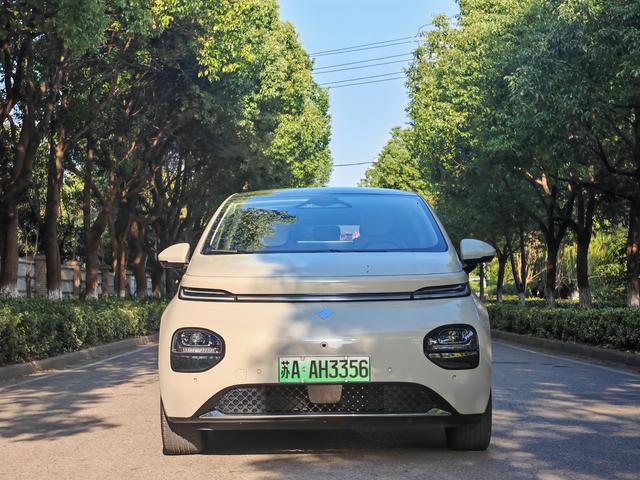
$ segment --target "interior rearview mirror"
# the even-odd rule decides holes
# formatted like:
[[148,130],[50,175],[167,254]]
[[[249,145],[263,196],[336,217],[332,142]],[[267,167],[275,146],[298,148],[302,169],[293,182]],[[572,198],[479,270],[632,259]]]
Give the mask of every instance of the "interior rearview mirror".
[[460,252],[464,266],[462,268],[469,274],[478,264],[489,262],[495,257],[496,253],[494,248],[486,242],[474,239],[463,239],[460,244]]
[[177,268],[182,269],[187,265],[189,257],[190,249],[189,243],[180,243],[172,245],[165,249],[159,254],[158,259],[163,268]]

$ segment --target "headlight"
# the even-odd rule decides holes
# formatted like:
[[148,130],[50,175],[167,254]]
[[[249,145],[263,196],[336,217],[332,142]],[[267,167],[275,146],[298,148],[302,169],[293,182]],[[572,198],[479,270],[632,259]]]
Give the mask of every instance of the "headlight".
[[171,348],[171,366],[174,371],[181,372],[201,372],[209,369],[221,361],[224,355],[224,343],[222,338],[214,333],[205,329],[193,328],[184,328],[176,331],[172,337]]
[[469,369],[476,368],[479,363],[479,347],[477,333],[475,329],[468,325],[446,325],[448,326],[439,327],[425,336],[423,344],[424,352],[427,357],[437,365],[446,369]]
[[412,293],[412,298],[417,300],[428,299],[440,299],[462,297],[469,296],[471,292],[468,283],[460,283],[460,284],[426,287],[420,289]]

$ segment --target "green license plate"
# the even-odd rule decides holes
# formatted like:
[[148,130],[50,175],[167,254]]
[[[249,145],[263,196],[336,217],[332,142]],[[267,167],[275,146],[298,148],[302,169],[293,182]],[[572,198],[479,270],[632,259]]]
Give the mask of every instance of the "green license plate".
[[371,382],[370,358],[366,356],[284,356],[278,358],[278,377],[280,383],[331,383],[354,382]]

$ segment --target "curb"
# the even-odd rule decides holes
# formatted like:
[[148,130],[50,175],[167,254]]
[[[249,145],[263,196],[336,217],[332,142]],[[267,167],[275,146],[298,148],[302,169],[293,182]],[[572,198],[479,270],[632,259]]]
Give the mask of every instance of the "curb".
[[110,343],[87,348],[83,350],[64,354],[45,359],[0,367],[0,381],[4,381],[48,370],[63,369],[71,365],[77,364],[83,361],[95,359],[106,356],[133,349],[139,346],[148,345],[157,342],[158,334],[156,333],[146,336],[140,336],[126,339]]
[[590,359],[630,367],[640,368],[640,354],[638,354],[583,344],[574,343],[553,339],[542,338],[498,330],[492,329],[491,333],[494,339],[503,340],[521,345],[539,348],[567,354],[571,354]]

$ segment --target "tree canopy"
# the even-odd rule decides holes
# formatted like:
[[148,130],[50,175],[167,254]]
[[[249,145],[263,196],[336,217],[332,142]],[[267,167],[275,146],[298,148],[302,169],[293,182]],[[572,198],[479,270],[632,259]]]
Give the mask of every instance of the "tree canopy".
[[[87,263],[87,296],[96,296],[98,264],[108,262],[115,272],[117,293],[124,295],[127,269],[134,269],[141,297],[146,291],[145,271],[152,270],[155,292],[162,290],[157,252],[175,241],[192,240],[224,197],[234,192],[266,188],[325,184],[330,174],[328,96],[311,77],[312,64],[291,24],[281,21],[276,0],[160,0],[153,2],[110,0],[13,0],[0,6],[0,36],[4,58],[0,72],[0,100],[2,107],[0,131],[0,292],[16,295],[18,255],[43,251],[47,257],[47,282],[50,297],[60,297],[60,261],[79,257]],[[68,236],[82,239],[74,242],[67,241]]]
[[[497,246],[500,269],[510,260],[517,289],[523,294],[530,266],[527,246],[541,241],[546,261],[536,267],[549,304],[559,295],[558,259],[566,242],[576,241],[577,285],[582,304],[590,305],[588,265],[589,246],[595,229],[626,228],[628,232],[626,250],[628,304],[640,306],[640,244],[640,78],[640,4],[623,0],[461,0],[457,22],[442,15],[433,19],[434,30],[425,33],[408,72],[410,135],[407,170],[412,171],[418,165],[419,177],[454,236],[475,236],[489,239]],[[384,185],[383,173],[389,166],[382,158],[366,173],[370,184]],[[394,135],[384,151],[397,141]]]

